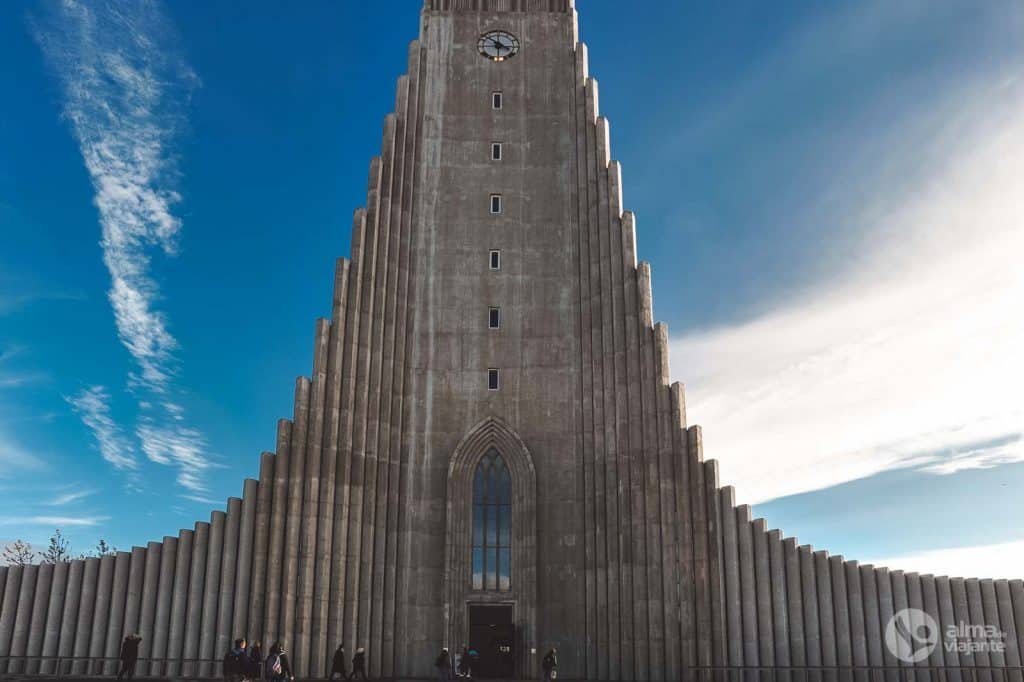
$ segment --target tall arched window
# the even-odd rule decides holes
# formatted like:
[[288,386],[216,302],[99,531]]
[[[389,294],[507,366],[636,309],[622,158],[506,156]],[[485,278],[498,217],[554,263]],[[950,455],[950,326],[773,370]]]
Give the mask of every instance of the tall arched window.
[[499,453],[493,447],[484,455],[476,469],[473,484],[472,580],[474,590],[510,591],[511,514],[511,479],[508,467]]

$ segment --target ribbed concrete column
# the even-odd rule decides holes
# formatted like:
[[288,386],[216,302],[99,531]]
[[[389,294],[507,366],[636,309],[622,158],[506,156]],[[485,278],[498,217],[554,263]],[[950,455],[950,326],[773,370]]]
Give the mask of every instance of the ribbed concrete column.
[[[867,643],[867,638],[861,578],[858,561],[849,561],[845,563],[846,579],[846,587],[848,599],[848,608],[850,627],[850,641],[853,665],[863,667],[868,664]],[[861,671],[855,678],[859,682],[868,682],[868,676]]]
[[65,593],[67,588],[69,565],[66,561],[54,565],[53,575],[46,617],[42,656],[52,660],[43,661],[39,671],[42,675],[51,675],[56,673],[56,663],[51,659],[57,656],[59,644]]
[[[17,566],[7,567],[5,585],[3,595],[2,608],[0,608],[0,658],[11,654],[11,646],[17,613],[19,595],[23,572],[23,567]],[[6,672],[6,666],[0,664],[0,672]]]
[[694,558],[696,589],[696,619],[697,659],[699,665],[712,665],[711,649],[712,645],[711,592],[709,579],[708,534],[709,522],[707,510],[702,459],[702,436],[700,427],[694,426],[687,429],[688,443],[688,460],[690,467],[690,487],[692,498],[691,508],[694,519],[694,528],[699,530],[694,533]]
[[166,675],[173,678],[183,674],[181,660],[183,656],[187,615],[190,577],[192,566],[192,554],[194,531],[184,529],[179,532],[177,546],[168,640],[166,655],[171,662]]
[[[996,580],[994,586],[1001,630],[1006,634],[1006,641],[1005,664],[1010,667],[1022,665],[1021,653],[1013,610],[1013,604],[1008,580]],[[1024,677],[1018,672],[1011,672],[1008,677],[1011,682],[1024,682]]]
[[834,620],[836,651],[836,663],[841,666],[852,666],[849,607],[843,556],[833,556],[828,559],[832,586],[833,616]]
[[84,560],[85,565],[82,579],[77,621],[73,649],[73,656],[78,659],[72,667],[73,674],[87,674],[87,660],[91,638],[91,630],[94,611],[99,569],[99,560],[95,558],[89,558]]
[[[821,645],[819,615],[817,596],[817,579],[813,551],[810,545],[803,545],[798,548],[801,570],[801,582],[803,606],[803,618],[806,658],[806,665],[811,666],[821,666]],[[821,679],[822,675],[814,674],[809,678],[816,681]]]
[[[969,618],[969,622],[974,625],[986,625],[983,603],[980,588],[980,581],[976,578],[965,579]],[[974,665],[981,667],[986,667],[992,664],[991,655],[986,651],[976,651],[974,658]],[[994,678],[989,670],[979,672],[978,678],[980,682],[991,682]]]
[[[905,573],[900,570],[892,570],[889,575],[890,582],[892,586],[893,612],[898,613],[902,610],[909,607],[909,600],[907,590],[907,582]],[[914,666],[906,662],[897,660],[897,662],[900,668],[909,668]],[[900,670],[901,680],[907,680],[906,671]]]
[[[956,625],[950,579],[944,576],[935,578],[936,593],[940,616],[938,620],[940,628],[944,633],[951,626]],[[942,651],[945,665],[954,668],[959,668],[960,660],[957,651]],[[951,672],[949,676],[950,682],[961,682],[964,678],[957,672]]]
[[[957,625],[961,623],[971,623],[965,579],[958,577],[950,578],[949,582],[953,612],[953,623]],[[960,664],[962,668],[970,668],[975,666],[975,657],[971,651],[958,652]],[[975,682],[972,670],[969,677],[966,673],[965,678]]]
[[[16,611],[16,618],[12,635],[11,656],[26,656],[28,639],[31,626],[34,598],[39,569],[39,565],[25,565],[23,569],[23,573],[18,596],[18,605]],[[13,662],[14,671],[21,673],[25,668],[25,660]]]
[[128,587],[125,604],[125,614],[123,624],[123,631],[120,636],[121,640],[126,634],[139,634],[140,624],[140,616],[142,605],[142,596],[147,560],[145,547],[133,547],[131,551],[131,557]]
[[[311,383],[306,377],[299,377],[295,384],[294,421],[292,431],[291,456],[288,480],[287,514],[285,528],[281,597],[281,615],[280,628],[285,646],[290,648],[294,645],[295,617],[298,583],[299,544],[301,531],[305,465],[305,446],[308,429],[309,403]],[[296,662],[292,667],[305,664]]]
[[[265,640],[268,636],[266,629],[266,605],[268,562],[268,552],[271,527],[272,497],[274,481],[274,470],[275,456],[271,453],[265,452],[261,454],[260,471],[254,528],[252,574],[251,585],[249,630],[252,636],[260,640]],[[264,646],[268,646],[272,643],[264,641]]]
[[283,634],[281,617],[282,585],[285,528],[287,521],[288,497],[288,480],[289,476],[292,423],[288,420],[279,420],[277,428],[272,502],[268,548],[267,576],[265,584],[265,643],[268,647]]
[[772,590],[770,568],[770,559],[766,521],[762,518],[753,520],[752,529],[754,555],[756,590],[757,630],[758,636],[759,664],[763,666],[775,666],[773,633]]
[[[914,613],[924,610],[924,604],[920,576],[916,573],[905,573],[905,578],[907,586],[907,603],[909,608],[915,609]],[[925,671],[916,671],[913,678],[921,682],[926,682],[928,677]],[[912,628],[916,628],[923,624],[923,618],[911,620]],[[918,668],[927,667],[929,661],[920,661],[913,666]]]
[[[61,631],[58,649],[58,655],[65,659],[69,658],[74,655],[75,641],[75,635],[81,601],[82,582],[85,565],[84,561],[76,560],[70,563],[68,583],[61,620]],[[57,675],[67,674],[72,671],[72,666],[68,663],[64,663],[58,668]]]
[[[54,569],[54,564],[44,564],[39,567],[32,607],[32,621],[29,628],[29,635],[26,647],[26,657],[37,657],[41,655],[45,635],[49,601]],[[30,674],[38,674],[40,666],[40,661],[30,659],[25,667],[26,672]]]
[[157,676],[166,676],[168,669],[166,661],[168,657],[168,644],[169,636],[171,605],[174,594],[174,586],[175,568],[177,564],[178,541],[176,537],[165,536],[162,543],[155,615],[153,627],[152,645],[149,650],[154,660],[150,669],[150,675]]
[[140,659],[146,659],[151,658],[154,644],[154,627],[157,597],[159,588],[162,550],[161,542],[149,542],[147,546],[142,598],[141,603],[138,633],[142,638],[140,645]]
[[742,622],[743,659],[746,666],[756,666],[760,664],[759,647],[756,578],[756,562],[749,505],[742,505],[736,508],[736,521],[739,555]]
[[[726,650],[724,614],[725,609],[722,540],[722,518],[723,511],[719,504],[718,462],[714,459],[704,462],[705,498],[707,502],[708,554],[708,575],[710,599],[712,635],[711,639],[712,649],[711,664],[719,666],[726,664],[727,655]],[[664,373],[668,374],[667,359],[667,329],[662,343],[666,349],[664,353],[665,362]],[[664,570],[663,566],[658,570]]]
[[[791,666],[790,653],[790,632],[787,606],[788,600],[785,561],[782,534],[779,530],[770,530],[767,535],[767,540],[770,565],[770,576],[772,615],[772,624],[775,664],[779,666]],[[780,675],[780,679],[785,680],[793,679],[790,674]]]
[[[104,657],[113,659],[118,657],[121,642],[125,632],[124,621],[131,565],[131,554],[127,552],[117,552],[114,558],[114,574],[112,580],[110,609],[104,642]],[[116,674],[117,670],[116,662],[112,660],[104,662],[102,675],[111,675]]]
[[[941,615],[938,602],[936,583],[934,576],[930,575],[925,575],[920,578],[923,608],[937,623],[941,623]],[[940,645],[935,648],[925,663],[930,666],[942,667],[944,663],[943,647]],[[934,679],[938,681],[938,674],[925,675],[926,679]]]
[[232,497],[228,501],[220,573],[220,584],[217,604],[217,636],[213,654],[215,658],[222,658],[231,647],[234,639],[242,634],[235,635],[232,631],[238,543],[241,518],[241,499]]
[[[995,627],[997,630],[1005,633],[1007,629],[1001,621],[994,582],[990,579],[984,579],[978,582],[980,588],[984,622]],[[1000,667],[1006,667],[1006,657],[1005,652],[994,649],[989,653],[991,666]],[[1003,675],[995,674],[996,679],[1003,679]]]
[[[875,573],[875,581],[878,598],[879,621],[883,638],[885,630],[895,613],[891,578],[887,567],[878,567]],[[898,660],[888,647],[882,646],[882,652],[885,667],[890,668],[898,665]],[[895,670],[886,670],[885,679],[889,682],[899,681],[899,672]]]
[[200,671],[196,659],[200,658],[200,643],[204,610],[205,578],[208,556],[210,525],[204,522],[197,522],[194,526],[185,628],[183,647],[181,677],[197,677]]
[[[871,565],[859,566],[865,629],[868,664],[872,666],[884,666],[884,660],[882,655],[883,641],[883,625],[880,621],[878,595],[875,577],[875,568]],[[884,676],[875,675],[881,682]],[[877,682],[873,678],[870,682]]]
[[[837,657],[834,604],[833,600],[831,574],[827,551],[822,550],[814,553],[815,571],[817,583],[819,623],[821,640],[821,666],[835,666],[837,662]],[[826,673],[824,680],[834,681],[839,677],[833,673]]]
[[[260,638],[259,634],[250,628],[250,614],[252,590],[253,549],[256,508],[259,482],[247,478],[244,483],[238,545],[237,574],[233,604],[233,624],[232,631],[235,637],[245,637],[250,640]],[[321,557],[323,561],[328,562],[330,557]]]
[[1021,652],[1021,658],[1024,659],[1024,581],[1020,580],[1010,580],[1009,585],[1013,605],[1014,619],[1018,640],[1018,647]]
[[740,574],[739,541],[737,534],[737,517],[735,507],[734,489],[730,486],[721,490],[723,517],[723,548],[726,603],[726,628],[729,666],[738,666],[743,664],[742,595],[740,587]]
[[[783,538],[783,547],[785,568],[789,632],[791,665],[796,667],[805,666],[807,662],[806,644],[803,621],[803,596],[799,550],[795,538]],[[798,679],[805,682],[806,676],[799,675]]]
[[[94,659],[104,657],[107,634],[111,608],[112,594],[116,560],[112,554],[99,559],[99,568],[98,581],[89,648],[89,657]],[[103,674],[104,665],[100,663],[91,663],[88,669],[88,674]]]
[[223,552],[226,515],[220,510],[212,512],[211,517],[203,595],[201,618],[199,656],[203,661],[199,666],[200,676],[207,677],[215,674],[215,667],[209,662],[216,657],[217,629],[217,621],[219,601],[221,569]]

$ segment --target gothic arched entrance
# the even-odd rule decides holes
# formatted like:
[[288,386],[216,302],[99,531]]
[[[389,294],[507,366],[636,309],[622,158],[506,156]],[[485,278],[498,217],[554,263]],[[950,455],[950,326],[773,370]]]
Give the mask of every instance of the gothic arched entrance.
[[495,418],[488,418],[469,431],[453,452],[448,473],[445,589],[446,599],[445,620],[446,640],[453,655],[472,642],[484,658],[478,672],[495,676],[519,676],[535,668],[536,616],[537,545],[536,474],[531,455],[522,441],[508,425]]

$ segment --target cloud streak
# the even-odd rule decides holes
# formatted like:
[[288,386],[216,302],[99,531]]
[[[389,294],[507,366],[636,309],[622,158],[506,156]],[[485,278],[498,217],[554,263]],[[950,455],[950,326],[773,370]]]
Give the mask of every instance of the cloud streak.
[[[721,460],[724,481],[735,482],[742,500],[756,502],[826,487],[893,468],[918,466],[936,475],[1024,460],[1024,408],[1016,392],[1024,375],[1024,318],[1018,312],[1024,296],[1024,273],[1018,258],[1024,251],[1024,197],[1018,189],[1024,165],[1024,85],[1013,77],[995,77],[956,93],[944,109],[947,126],[931,139],[928,147],[908,151],[930,161],[922,173],[899,178],[881,172],[867,194],[848,197],[840,217],[861,240],[850,252],[850,269],[778,303],[774,309],[746,322],[689,334],[672,341],[673,371],[688,382],[690,416],[704,425],[708,454]],[[880,168],[894,159],[881,159]]]
[[[95,191],[94,201],[99,213],[103,259],[112,281],[108,292],[119,339],[136,364],[129,383],[139,392],[163,397],[174,392],[177,343],[166,315],[158,306],[162,294],[150,268],[154,255],[175,256],[182,223],[173,210],[181,198],[174,189],[177,173],[174,142],[184,124],[183,105],[199,81],[181,58],[172,39],[175,33],[162,14],[159,3],[116,0],[94,3],[65,0],[35,26],[36,38],[63,86],[65,116],[75,137]],[[149,411],[144,407],[143,424],[136,430],[148,459],[183,470],[178,479],[189,491],[202,491],[201,472],[207,467],[202,453],[205,443],[198,431],[183,424],[179,414]],[[94,386],[70,401],[97,438],[103,457],[119,468],[133,467],[133,459],[109,413],[107,391]]]

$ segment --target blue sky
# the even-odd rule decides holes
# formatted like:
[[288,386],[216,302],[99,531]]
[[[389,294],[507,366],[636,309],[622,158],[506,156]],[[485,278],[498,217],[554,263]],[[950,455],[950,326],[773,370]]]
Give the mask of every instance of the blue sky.
[[[774,527],[851,557],[938,572],[1017,576],[1024,561],[1024,442],[1022,272],[1024,201],[1024,7],[1011,2],[643,3],[580,0],[581,25],[612,132],[613,155],[624,164],[625,204],[638,214],[640,257],[653,263],[656,316],[671,326],[673,376],[687,384],[690,419],[704,427],[707,456],[721,460],[722,477]],[[310,371],[313,319],[328,314],[334,258],[348,253],[350,212],[364,201],[368,159],[375,154],[409,41],[416,37],[419,3],[246,3],[69,2],[0,4],[0,487],[6,495],[0,537],[42,542],[58,524],[81,552],[102,536],[122,548],[191,526],[257,473],[259,452],[273,447],[276,418],[290,415],[293,379]]]

